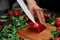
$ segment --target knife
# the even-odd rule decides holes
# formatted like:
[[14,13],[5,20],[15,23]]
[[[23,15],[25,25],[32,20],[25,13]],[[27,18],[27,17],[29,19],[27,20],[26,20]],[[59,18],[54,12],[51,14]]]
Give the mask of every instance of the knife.
[[24,2],[23,0],[17,0],[18,3],[22,9],[31,21],[36,24],[36,23],[32,15],[31,14],[31,13],[28,9],[28,8]]

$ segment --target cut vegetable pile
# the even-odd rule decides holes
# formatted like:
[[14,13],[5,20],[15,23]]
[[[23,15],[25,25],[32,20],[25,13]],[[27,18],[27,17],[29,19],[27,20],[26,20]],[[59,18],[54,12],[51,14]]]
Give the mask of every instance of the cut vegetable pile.
[[[23,14],[22,15],[22,10],[9,10],[8,13],[9,21],[5,24],[4,24],[1,26],[0,27],[0,40],[23,40],[17,36],[17,30],[25,28],[27,25],[27,20],[24,20],[25,14]],[[2,24],[2,21],[0,21],[0,25]],[[20,12],[21,14],[19,14]],[[9,22],[10,22],[10,23],[9,24]]]
[[[8,10],[8,15],[9,21],[6,23],[4,25],[2,21],[0,21],[0,25],[3,25],[1,26],[0,27],[0,40],[24,40],[18,36],[17,37],[17,32],[18,30],[22,30],[23,28],[28,27],[28,30],[31,31],[38,32],[38,33],[42,32],[45,28],[45,26],[44,26],[41,24],[40,24],[38,20],[36,21],[38,25],[37,25],[30,21],[30,19],[26,16],[22,10]],[[58,40],[59,39],[60,40],[59,36],[60,38],[60,17],[56,17],[56,15],[52,13],[48,12],[44,12],[44,16],[46,20],[46,22],[50,23],[52,26],[56,26],[56,30],[52,30],[51,33],[53,35],[52,39],[53,37],[53,40]]]

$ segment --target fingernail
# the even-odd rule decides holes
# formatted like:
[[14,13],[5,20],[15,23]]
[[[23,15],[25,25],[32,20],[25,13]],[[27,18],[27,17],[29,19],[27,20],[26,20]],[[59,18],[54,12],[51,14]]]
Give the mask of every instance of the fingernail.
[[47,26],[46,24],[45,26]]
[[47,26],[45,25],[47,24],[43,23],[44,26]]
[[45,26],[47,25],[45,23],[41,23]]

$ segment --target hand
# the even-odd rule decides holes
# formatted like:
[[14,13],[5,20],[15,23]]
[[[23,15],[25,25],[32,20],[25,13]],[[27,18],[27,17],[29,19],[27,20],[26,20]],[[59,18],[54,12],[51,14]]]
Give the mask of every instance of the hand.
[[34,18],[34,14],[36,14],[41,24],[45,25],[46,26],[44,17],[43,12],[43,10],[38,6],[34,0],[27,0],[28,6],[30,11]]

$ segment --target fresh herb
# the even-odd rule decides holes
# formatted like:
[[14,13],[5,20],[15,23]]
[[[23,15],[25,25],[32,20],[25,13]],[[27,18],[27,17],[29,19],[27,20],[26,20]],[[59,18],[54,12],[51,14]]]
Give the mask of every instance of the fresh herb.
[[23,28],[27,27],[27,20],[24,19],[25,15],[24,13],[23,15],[21,15],[18,17],[12,16],[14,15],[9,16],[12,21],[10,25],[9,23],[7,27],[7,25],[3,25],[2,31],[0,33],[0,40],[22,40],[22,39],[18,37],[16,31],[19,30],[23,29]]

